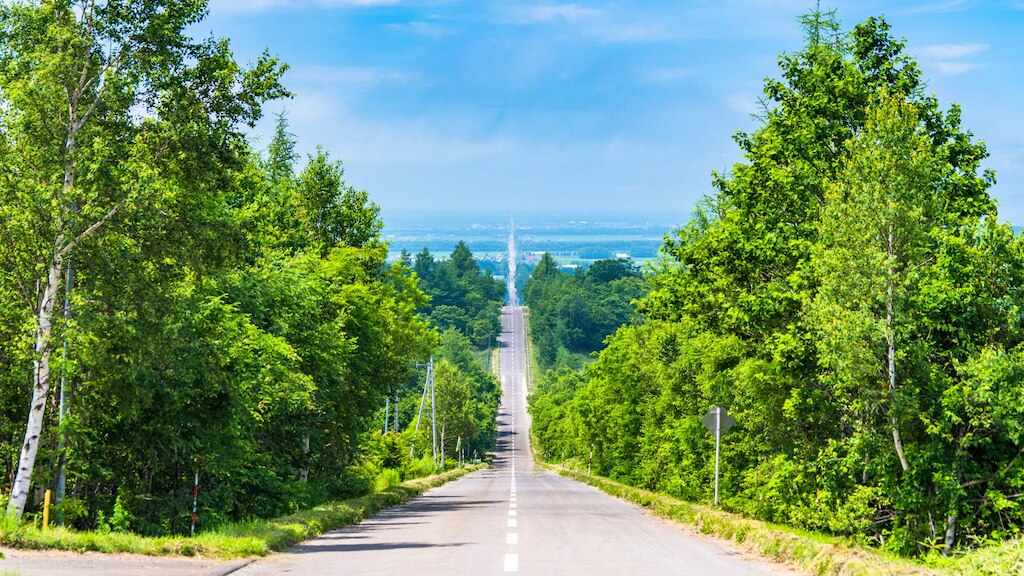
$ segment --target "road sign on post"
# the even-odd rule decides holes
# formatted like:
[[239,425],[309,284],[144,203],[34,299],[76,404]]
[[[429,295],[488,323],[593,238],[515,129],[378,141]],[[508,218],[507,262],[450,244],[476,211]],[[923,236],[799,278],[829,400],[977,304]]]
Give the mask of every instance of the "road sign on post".
[[733,427],[736,423],[735,419],[728,415],[725,408],[718,406],[714,406],[701,420],[704,426],[715,435],[715,475],[714,498],[714,504],[718,506],[719,488],[720,437],[722,433]]

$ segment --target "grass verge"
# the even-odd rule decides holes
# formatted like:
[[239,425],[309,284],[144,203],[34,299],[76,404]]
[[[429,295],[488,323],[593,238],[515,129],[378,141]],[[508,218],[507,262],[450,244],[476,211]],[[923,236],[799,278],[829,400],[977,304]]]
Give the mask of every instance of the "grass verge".
[[1018,538],[1001,543],[972,550],[960,556],[928,558],[927,564],[899,557],[874,549],[860,547],[844,539],[749,519],[719,510],[675,499],[665,495],[640,489],[597,476],[588,476],[583,472],[538,461],[541,466],[573,479],[593,486],[609,494],[641,505],[660,516],[693,526],[699,532],[733,541],[755,554],[786,564],[801,571],[822,576],[924,576],[941,575],[964,576],[995,576],[1024,574],[1024,538]]
[[948,564],[949,572],[953,574],[967,576],[988,576],[1017,575],[1024,574],[1024,538],[1018,538],[998,544],[984,547],[971,551],[961,557],[950,560]]
[[595,476],[588,477],[586,473],[548,464],[541,465],[562,475],[593,486],[613,496],[619,497],[643,506],[660,516],[693,526],[698,532],[733,541],[756,554],[788,565],[801,571],[822,576],[920,576],[956,573],[938,569],[873,550],[856,547],[841,539],[748,519],[708,507],[690,503]]
[[331,530],[358,523],[382,510],[404,502],[428,490],[485,467],[485,464],[476,464],[428,477],[411,480],[385,490],[357,498],[328,503],[290,515],[268,520],[255,520],[228,524],[209,531],[202,532],[193,537],[149,537],[128,533],[81,532],[62,527],[45,530],[30,526],[16,526],[9,521],[0,520],[0,545],[24,549],[49,549],[82,552],[123,553],[214,557],[225,559],[265,555],[271,551],[278,551]]

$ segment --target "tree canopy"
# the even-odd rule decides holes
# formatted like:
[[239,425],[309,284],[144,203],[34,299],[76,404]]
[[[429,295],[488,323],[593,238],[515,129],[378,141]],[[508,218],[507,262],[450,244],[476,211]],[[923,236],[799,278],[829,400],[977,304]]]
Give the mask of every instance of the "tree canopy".
[[[870,18],[845,33],[832,13],[815,11],[801,19],[807,38],[802,50],[779,57],[780,78],[765,80],[761,124],[755,132],[735,135],[745,160],[713,178],[717,191],[664,245],[662,262],[637,310],[642,321],[620,329],[583,375],[557,370],[544,375],[530,404],[544,453],[581,458],[593,446],[596,472],[698,501],[710,499],[714,461],[713,439],[698,420],[714,405],[726,406],[739,422],[723,443],[722,491],[724,507],[759,518],[855,537],[907,555],[1013,535],[1024,523],[1018,500],[1024,480],[1020,421],[1024,407],[1021,377],[1024,243],[998,216],[988,190],[995,176],[981,165],[988,152],[961,124],[960,108],[941,109],[936,98],[925,93],[920,70],[882,18]],[[544,277],[558,277],[542,260]]]
[[588,355],[601,349],[605,339],[620,326],[634,320],[636,316],[632,309],[632,301],[643,296],[647,289],[647,281],[631,259],[598,260],[585,269],[571,274],[560,269],[552,256],[545,252],[524,284],[523,294],[530,311],[531,337],[539,349],[538,361],[543,369],[557,364],[561,353],[563,363],[570,363],[569,355]]
[[500,313],[506,297],[504,283],[492,276],[490,272],[481,268],[465,242],[459,241],[448,259],[436,260],[426,247],[416,255],[413,269],[430,299],[431,308],[429,314],[431,321],[442,330],[453,328],[467,336],[479,348],[488,347],[496,343],[497,336],[500,331]]
[[[0,363],[0,454],[9,514],[35,511],[42,488],[68,488],[57,508],[69,525],[100,528],[120,509],[116,528],[155,535],[187,532],[194,474],[200,474],[200,526],[272,514],[372,489],[387,466],[398,476],[432,472],[432,464],[412,461],[402,443],[415,438],[379,432],[385,405],[405,391],[405,405],[419,400],[416,365],[438,352],[472,394],[453,414],[473,424],[454,428],[483,453],[492,441],[497,386],[473,354],[439,335],[428,319],[430,302],[409,265],[388,261],[378,208],[365,192],[345,183],[343,165],[319,148],[301,164],[285,114],[278,117],[273,138],[264,154],[254,150],[243,131],[259,119],[264,102],[289,95],[279,81],[286,66],[267,54],[247,68],[237,64],[225,39],[193,40],[188,30],[206,14],[205,2],[85,0],[5,3],[0,8]],[[459,262],[468,271],[476,265],[471,257]],[[407,410],[400,420],[403,428],[413,419]]]

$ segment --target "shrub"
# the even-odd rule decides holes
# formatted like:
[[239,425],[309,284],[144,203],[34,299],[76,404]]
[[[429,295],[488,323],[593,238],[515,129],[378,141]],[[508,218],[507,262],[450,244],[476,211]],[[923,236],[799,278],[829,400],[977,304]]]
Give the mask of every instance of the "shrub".
[[398,470],[390,468],[381,471],[376,478],[374,484],[374,492],[381,492],[389,488],[399,485],[401,482],[401,476]]

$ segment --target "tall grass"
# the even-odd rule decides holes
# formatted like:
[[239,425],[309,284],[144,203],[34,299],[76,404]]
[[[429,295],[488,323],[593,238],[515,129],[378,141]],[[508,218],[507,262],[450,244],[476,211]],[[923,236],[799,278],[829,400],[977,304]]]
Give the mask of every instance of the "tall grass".
[[1024,538],[1019,538],[998,544],[986,546],[970,552],[961,557],[951,561],[948,565],[951,572],[959,575],[972,576],[1020,575],[1024,573]]

